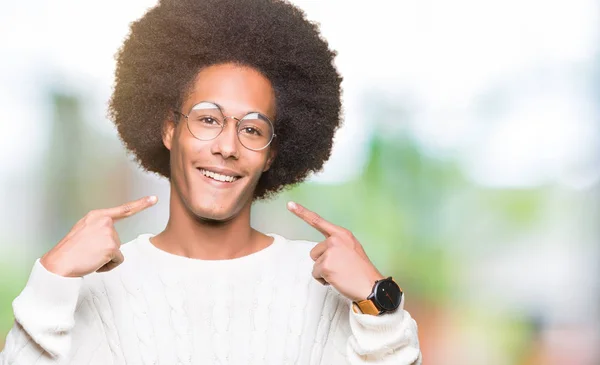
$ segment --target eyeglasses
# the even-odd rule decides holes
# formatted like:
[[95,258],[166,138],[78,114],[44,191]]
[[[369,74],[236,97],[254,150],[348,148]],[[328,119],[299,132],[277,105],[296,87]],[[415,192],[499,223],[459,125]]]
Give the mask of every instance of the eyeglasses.
[[186,118],[188,130],[197,140],[208,141],[217,138],[222,132],[229,118],[236,120],[236,125],[237,135],[240,142],[245,148],[255,151],[259,151],[267,148],[275,137],[273,124],[269,118],[258,112],[250,112],[243,117],[239,118],[224,115],[221,108],[218,104],[206,101],[202,101],[192,107],[188,115],[182,113],[178,111],[173,112]]

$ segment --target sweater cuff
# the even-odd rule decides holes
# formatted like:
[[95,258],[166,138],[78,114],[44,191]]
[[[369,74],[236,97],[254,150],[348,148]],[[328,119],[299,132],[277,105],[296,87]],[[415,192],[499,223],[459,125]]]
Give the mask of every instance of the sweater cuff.
[[38,259],[34,265],[27,283],[20,295],[13,302],[13,308],[15,319],[34,340],[51,354],[56,356],[68,349],[61,348],[66,344],[64,340],[74,325],[74,316],[83,279],[79,277],[74,278],[61,276],[48,271]]
[[406,347],[414,347],[418,351],[418,341],[416,324],[408,312],[403,309],[404,305],[405,295],[403,295],[402,300],[398,309],[391,313],[387,313],[377,316],[367,314],[357,313],[350,307],[350,316],[349,321],[353,337],[351,340],[352,346],[358,354],[364,355],[375,354],[382,354],[397,351],[401,348]]

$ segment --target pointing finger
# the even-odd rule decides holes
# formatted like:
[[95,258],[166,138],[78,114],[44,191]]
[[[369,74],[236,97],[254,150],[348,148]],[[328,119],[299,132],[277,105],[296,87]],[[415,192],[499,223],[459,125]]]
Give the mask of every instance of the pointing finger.
[[100,213],[111,218],[116,221],[124,218],[129,217],[142,211],[154,205],[157,201],[157,196],[149,196],[142,198],[116,207],[100,210]]
[[294,202],[290,202],[286,205],[290,211],[316,229],[320,232],[327,237],[340,230],[341,228],[327,221],[320,216],[316,213],[306,208],[301,205]]

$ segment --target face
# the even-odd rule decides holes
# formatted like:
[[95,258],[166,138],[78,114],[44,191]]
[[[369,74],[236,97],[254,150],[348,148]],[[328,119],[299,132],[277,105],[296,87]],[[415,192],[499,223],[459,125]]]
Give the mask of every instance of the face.
[[[254,192],[261,174],[269,169],[275,155],[272,145],[259,151],[249,150],[243,146],[238,138],[236,120],[227,117],[225,126],[220,135],[212,140],[204,141],[195,138],[188,127],[186,118],[182,116],[176,120],[166,122],[163,137],[164,146],[170,150],[171,184],[180,202],[198,218],[211,221],[228,221],[235,217],[245,208],[249,209],[253,199]],[[193,107],[204,101],[213,102],[221,107],[224,115],[242,118],[249,112],[258,112],[265,115],[271,120],[275,120],[275,95],[270,81],[255,69],[243,66],[230,64],[221,64],[204,68],[197,76],[191,92],[179,112],[188,115]]]

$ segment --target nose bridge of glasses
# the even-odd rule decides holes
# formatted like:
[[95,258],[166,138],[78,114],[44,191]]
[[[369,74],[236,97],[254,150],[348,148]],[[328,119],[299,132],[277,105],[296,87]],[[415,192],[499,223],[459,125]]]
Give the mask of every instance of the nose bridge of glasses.
[[[221,130],[219,138],[225,137],[224,134],[230,139],[240,143],[239,139],[238,128],[239,121],[236,117],[228,116],[223,116],[223,118],[221,121]],[[232,119],[231,123],[228,123],[228,119]]]
[[228,123],[227,120],[229,119],[233,120],[232,121],[231,125],[232,123],[235,127],[237,131],[237,126],[238,126],[241,120],[241,119],[234,116],[227,116],[223,115],[221,123],[224,129],[226,127]]

